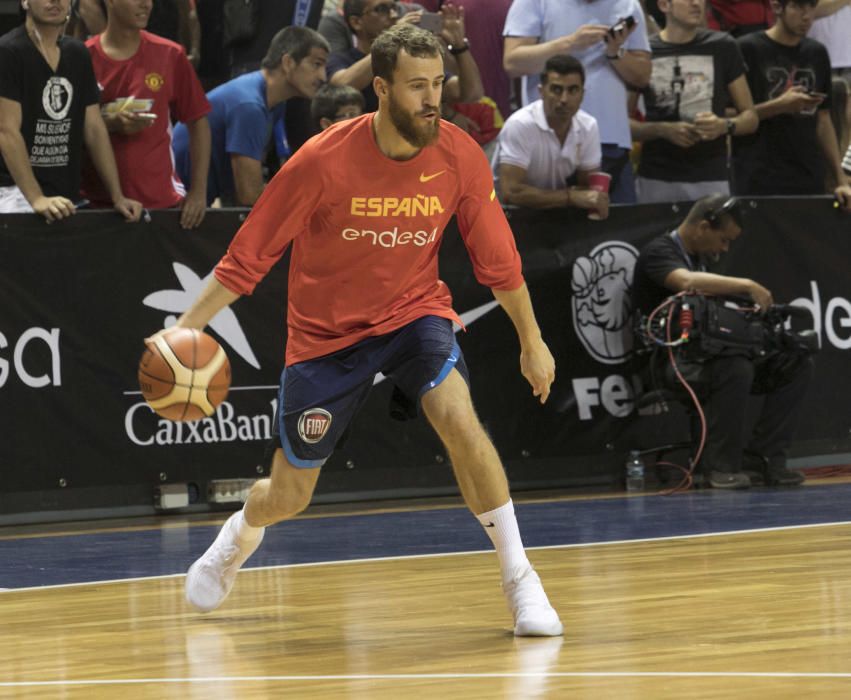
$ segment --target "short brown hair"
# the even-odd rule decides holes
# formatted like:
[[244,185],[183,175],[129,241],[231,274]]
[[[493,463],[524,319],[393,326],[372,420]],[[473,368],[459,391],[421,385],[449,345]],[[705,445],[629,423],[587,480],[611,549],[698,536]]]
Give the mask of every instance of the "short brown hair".
[[442,47],[434,34],[418,28],[412,24],[406,23],[401,25],[397,25],[381,33],[372,45],[371,60],[373,75],[391,83],[397,63],[399,53],[402,49],[411,56],[421,58],[443,56]]

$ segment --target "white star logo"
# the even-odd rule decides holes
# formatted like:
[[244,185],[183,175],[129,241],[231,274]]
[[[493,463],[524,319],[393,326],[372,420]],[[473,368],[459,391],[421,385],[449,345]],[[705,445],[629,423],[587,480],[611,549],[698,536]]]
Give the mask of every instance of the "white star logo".
[[[208,282],[212,275],[212,270],[203,280],[185,265],[176,262],[172,264],[177,278],[183,288],[157,291],[146,296],[143,300],[143,304],[152,308],[172,314],[180,314],[187,310]],[[209,322],[209,327],[244,360],[254,368],[259,369],[260,365],[250,346],[234,312],[229,307],[225,307]],[[164,327],[170,327],[177,321],[177,315],[167,315],[164,320]]]

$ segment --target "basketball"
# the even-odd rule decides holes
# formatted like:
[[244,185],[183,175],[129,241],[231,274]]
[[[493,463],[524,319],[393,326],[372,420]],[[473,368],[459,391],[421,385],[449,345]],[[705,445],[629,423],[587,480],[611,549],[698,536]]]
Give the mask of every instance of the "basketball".
[[214,338],[196,329],[172,328],[160,335],[152,342],[146,342],[146,349],[139,363],[138,378],[142,394],[149,406],[161,417],[174,421],[194,421],[214,414],[217,408],[227,396],[231,380],[231,370],[229,361],[223,349]]

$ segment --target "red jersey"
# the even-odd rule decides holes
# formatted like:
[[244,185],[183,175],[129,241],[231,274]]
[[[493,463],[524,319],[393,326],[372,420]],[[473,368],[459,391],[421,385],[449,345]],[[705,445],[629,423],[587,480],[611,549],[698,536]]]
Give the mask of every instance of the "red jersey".
[[[124,196],[140,201],[147,208],[168,208],[179,204],[185,196],[186,191],[176,172],[171,147],[172,120],[190,122],[205,116],[211,109],[200,83],[182,47],[176,43],[142,30],[140,47],[131,58],[121,61],[110,59],[102,49],[100,34],[86,41],[101,92],[100,101],[103,110],[110,111],[122,108],[137,112],[149,112],[157,115],[154,124],[133,135],[110,134]],[[84,175],[83,192],[95,204],[112,204],[108,194],[93,169],[88,167]]]
[[774,13],[769,0],[710,0],[707,16],[707,26],[714,30],[732,32],[738,28],[750,28],[750,31],[754,31],[758,28],[768,28],[774,24]]
[[373,113],[331,127],[306,143],[279,171],[266,188],[215,270],[216,279],[235,293],[248,295],[293,241],[289,275],[287,365],[332,353],[372,336],[385,334],[425,315],[435,315],[461,322],[451,307],[451,293],[438,276],[438,250],[444,229],[454,213],[479,283],[500,290],[514,290],[523,284],[520,261],[511,230],[495,195],[491,169],[481,149],[466,133],[446,121],[441,123],[439,139],[407,161],[395,161],[380,152],[372,132]]

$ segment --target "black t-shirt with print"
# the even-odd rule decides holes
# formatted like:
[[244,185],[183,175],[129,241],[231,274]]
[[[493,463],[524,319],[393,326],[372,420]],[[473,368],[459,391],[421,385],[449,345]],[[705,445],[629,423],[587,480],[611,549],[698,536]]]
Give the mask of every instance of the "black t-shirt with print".
[[[825,192],[825,165],[817,136],[817,115],[784,115],[762,120],[756,134],[734,139],[734,187],[737,194],[766,195],[821,194]],[[775,42],[764,31],[742,37],[738,42],[746,63],[748,81],[755,105],[777,98],[792,85],[800,85],[808,90],[822,93],[828,96],[818,109],[830,109],[831,78],[830,61],[825,46],[814,40],[805,37],[798,46],[792,47]]]
[[[21,107],[21,130],[35,178],[39,183],[45,196],[64,196],[75,201],[79,198],[84,124],[86,107],[98,103],[98,89],[89,53],[83,43],[70,37],[60,38],[60,59],[55,73],[33,43],[23,25],[0,37],[0,96],[19,103]],[[0,186],[11,186],[15,183],[4,161],[0,157]]]
[[[727,86],[745,73],[744,63],[735,41],[726,33],[701,29],[692,41],[684,44],[667,43],[658,35],[651,37],[652,71],[650,82],[644,93],[647,121],[692,122],[698,112],[711,112],[722,118],[731,102]],[[698,182],[727,180],[726,140],[721,137],[708,142],[700,142],[689,148],[682,148],[665,139],[655,139],[643,143],[639,168],[639,176],[670,182]]]
[[664,286],[664,281],[670,273],[677,269],[687,269],[702,271],[706,269],[705,260],[696,256],[689,256],[673,233],[673,231],[656,237],[642,248],[634,268],[631,294],[634,308],[646,314],[650,313],[674,292]]

